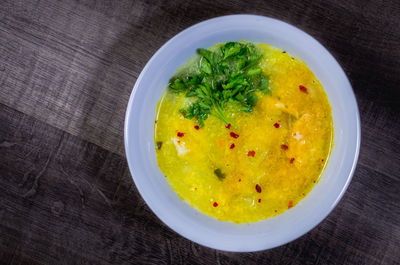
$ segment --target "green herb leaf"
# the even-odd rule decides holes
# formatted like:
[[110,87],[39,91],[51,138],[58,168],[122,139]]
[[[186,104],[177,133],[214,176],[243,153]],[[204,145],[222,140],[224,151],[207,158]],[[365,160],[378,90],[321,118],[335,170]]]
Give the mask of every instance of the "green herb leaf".
[[212,72],[211,64],[208,61],[203,59],[202,61],[201,59],[201,71],[204,73],[210,75],[208,74],[212,74],[213,70]]
[[157,144],[157,149],[160,150],[162,146],[163,142],[161,141],[157,141],[156,146]]
[[222,173],[221,169],[218,168],[214,170],[214,174],[217,176],[220,181],[224,180],[226,176],[224,173]]
[[187,87],[183,80],[180,78],[176,78],[169,86],[170,88],[176,92],[182,91],[186,90]]
[[251,43],[235,42],[227,42],[218,48],[210,49],[198,49],[197,51],[200,56],[197,69],[191,74],[187,73],[173,77],[170,81],[169,88],[176,93],[186,92],[186,97],[197,97],[198,100],[180,111],[186,118],[191,119],[196,118],[199,126],[203,127],[205,121],[209,115],[214,115],[226,124],[230,123],[224,112],[225,104],[238,102],[241,106],[239,111],[251,112],[258,99],[254,92],[259,91],[265,93],[269,93],[269,86],[268,77],[264,75],[260,67],[258,66],[263,53]]
[[250,76],[254,75],[259,74],[261,73],[261,69],[259,68],[255,68],[251,69],[247,71],[247,75]]

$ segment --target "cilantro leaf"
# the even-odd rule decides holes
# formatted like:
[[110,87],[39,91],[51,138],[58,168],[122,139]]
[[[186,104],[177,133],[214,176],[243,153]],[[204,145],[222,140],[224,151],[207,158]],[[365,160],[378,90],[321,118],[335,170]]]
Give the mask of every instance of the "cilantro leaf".
[[241,104],[240,111],[251,112],[258,99],[254,92],[259,91],[265,93],[269,93],[269,85],[268,78],[262,71],[259,64],[263,54],[256,46],[251,43],[235,42],[226,42],[218,48],[210,49],[198,49],[199,59],[197,69],[190,74],[187,73],[175,76],[169,81],[169,89],[174,92],[179,93],[186,93],[186,97],[196,97],[198,100],[180,111],[186,118],[191,119],[196,118],[199,125],[203,128],[205,119],[210,115],[214,115],[226,124],[230,123],[224,111],[225,106],[229,102]]

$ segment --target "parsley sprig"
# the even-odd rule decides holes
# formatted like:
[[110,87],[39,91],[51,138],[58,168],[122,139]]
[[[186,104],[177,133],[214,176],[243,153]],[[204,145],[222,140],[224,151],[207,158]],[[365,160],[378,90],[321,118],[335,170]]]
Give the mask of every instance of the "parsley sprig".
[[172,91],[179,93],[186,93],[186,97],[195,97],[198,99],[180,112],[188,119],[196,118],[199,125],[203,127],[205,121],[210,114],[215,116],[228,125],[230,122],[225,113],[224,110],[228,102],[234,103],[238,103],[240,107],[239,111],[251,112],[258,98],[255,94],[257,90],[265,93],[269,93],[268,78],[263,73],[258,63],[264,54],[251,43],[233,42],[228,42],[213,50],[205,49],[198,49],[199,59],[196,70],[191,73],[185,73],[176,75],[170,80],[169,87]]

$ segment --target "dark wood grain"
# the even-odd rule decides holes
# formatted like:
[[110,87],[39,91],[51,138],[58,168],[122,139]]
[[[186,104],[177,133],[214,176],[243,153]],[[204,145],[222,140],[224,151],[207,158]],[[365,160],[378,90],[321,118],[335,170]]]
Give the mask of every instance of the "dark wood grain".
[[[400,1],[394,1],[250,1],[152,1],[48,0],[26,1],[7,1],[0,2],[0,264],[400,264],[400,92]],[[123,153],[123,122],[126,105],[135,80],[150,57],[164,42],[187,27],[208,18],[235,13],[247,13],[271,16],[295,25],[309,33],[329,49],[345,70],[354,88],[360,109],[362,124],[362,145],[358,166],[349,188],[341,202],[323,222],[310,232],[291,243],[271,250],[252,253],[231,253],[218,251],[197,245],[181,237],[160,222],[144,203],[132,182]]]

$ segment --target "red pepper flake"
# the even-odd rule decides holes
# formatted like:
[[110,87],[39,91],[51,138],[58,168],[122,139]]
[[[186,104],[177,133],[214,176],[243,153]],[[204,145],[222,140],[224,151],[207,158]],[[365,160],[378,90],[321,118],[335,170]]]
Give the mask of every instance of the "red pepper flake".
[[230,136],[236,139],[237,137],[238,139],[239,135],[233,132],[230,132]]
[[236,146],[235,145],[233,142],[230,146],[230,149],[232,149]]
[[253,151],[249,151],[247,154],[247,156],[251,156],[254,157],[255,155],[255,151],[251,150]]
[[232,128],[231,127],[231,124],[227,124],[225,127],[228,129]]
[[238,182],[241,182],[241,179],[239,177]]
[[276,128],[280,128],[280,124],[279,123],[275,123],[274,126]]
[[284,144],[282,144],[281,147],[283,150],[287,150],[288,148],[288,146]]
[[216,202],[214,202],[213,205],[213,207],[218,207],[218,203]]
[[197,130],[199,130],[201,128],[197,125],[196,125],[193,127]]
[[295,158],[291,158],[290,161],[291,164],[293,164],[295,160]]
[[183,137],[184,135],[185,134],[181,132],[177,132],[177,136],[179,137]]
[[181,141],[179,140],[176,142],[179,144],[181,144]]
[[301,92],[308,94],[308,91],[306,87],[302,85],[300,85],[299,88]]
[[324,159],[321,159],[322,162],[324,162]]
[[288,205],[288,209],[292,208],[293,206],[293,201],[289,201]]
[[258,203],[261,203],[261,198],[259,198],[258,201]]
[[262,191],[260,186],[257,184],[256,184],[255,188],[258,193],[262,193],[260,192]]

